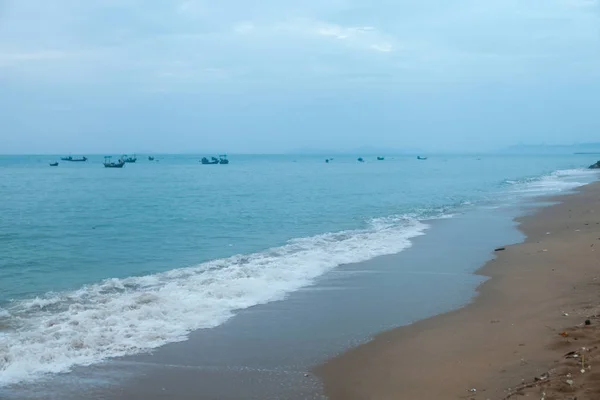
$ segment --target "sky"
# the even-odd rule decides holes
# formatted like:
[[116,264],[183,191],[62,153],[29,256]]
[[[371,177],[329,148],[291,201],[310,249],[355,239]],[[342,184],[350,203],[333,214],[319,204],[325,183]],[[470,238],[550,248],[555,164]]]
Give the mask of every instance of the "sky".
[[547,144],[600,141],[600,0],[170,0],[0,0],[0,154],[40,153],[183,152],[278,153],[307,148],[346,150],[363,146],[395,149],[416,148],[431,151],[487,151],[518,143]]

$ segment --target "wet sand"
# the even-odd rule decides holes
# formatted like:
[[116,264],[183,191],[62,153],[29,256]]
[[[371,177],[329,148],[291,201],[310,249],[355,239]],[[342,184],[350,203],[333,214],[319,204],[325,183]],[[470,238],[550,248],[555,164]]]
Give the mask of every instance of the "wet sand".
[[600,342],[600,319],[595,317],[600,311],[600,182],[582,188],[575,194],[554,199],[561,202],[519,219],[521,231],[528,237],[524,243],[507,247],[477,273],[492,278],[480,286],[477,300],[461,309],[380,334],[372,341],[342,354],[317,368],[316,372],[323,380],[326,394],[331,400],[376,399],[386,400],[509,399],[523,395],[535,399],[600,399],[600,356],[596,356]]

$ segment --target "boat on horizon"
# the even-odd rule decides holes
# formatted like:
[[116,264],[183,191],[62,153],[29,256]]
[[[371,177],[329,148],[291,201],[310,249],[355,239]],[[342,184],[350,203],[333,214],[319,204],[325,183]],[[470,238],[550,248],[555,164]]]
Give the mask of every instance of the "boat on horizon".
[[382,161],[386,159],[385,158],[381,156],[378,156],[377,159],[378,161]]
[[227,155],[223,154],[218,156],[220,157],[219,158],[215,157],[211,157],[210,161],[207,157],[203,157],[200,161],[203,165],[216,165],[218,164],[225,165],[229,164],[229,159],[228,161]]
[[156,159],[152,156],[148,156],[148,160],[150,161],[154,161]]
[[105,168],[123,168],[126,162],[121,158],[116,162],[111,161],[112,157],[110,156],[105,156],[104,158],[104,162],[103,164]]
[[74,158],[71,156],[67,156],[69,157],[62,157],[61,159],[62,161],[75,162],[85,162],[88,160],[86,156],[79,158]]
[[135,155],[132,157],[126,156],[128,155],[123,155],[120,160],[126,163],[135,163],[137,161],[137,157]]
[[363,163],[364,161],[365,160],[361,157],[360,157],[356,160],[359,162]]
[[57,162],[52,162],[54,163],[49,163],[49,166],[54,167],[58,166],[60,164]]
[[427,157],[417,156],[417,159],[420,160],[427,160]]
[[203,157],[200,162],[204,165],[215,165],[219,164],[220,160],[215,157],[211,157],[211,160],[205,157]]

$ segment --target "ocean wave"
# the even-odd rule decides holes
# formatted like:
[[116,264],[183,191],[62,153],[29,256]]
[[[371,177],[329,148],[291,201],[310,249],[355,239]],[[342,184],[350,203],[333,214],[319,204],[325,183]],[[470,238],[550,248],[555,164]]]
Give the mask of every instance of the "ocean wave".
[[515,193],[527,196],[536,196],[561,192],[568,191],[584,185],[596,179],[597,175],[596,171],[585,169],[567,169],[555,171],[549,174],[541,176],[524,178],[517,180],[505,180],[502,185],[510,187],[509,193]]
[[411,246],[410,239],[423,234],[429,225],[412,217],[402,216],[373,220],[367,229],[332,233],[291,240],[284,246],[249,255],[237,255],[229,258],[211,261],[194,267],[177,269],[158,274],[120,279],[110,279],[69,292],[50,293],[45,296],[13,302],[4,315],[11,321],[11,330],[3,332],[0,347],[0,387],[41,377],[45,374],[67,372],[73,367],[93,364],[109,358],[135,354],[153,349],[165,344],[185,340],[191,331],[220,325],[233,316],[238,310],[283,299],[290,293],[312,284],[316,278],[339,265],[363,261],[382,255],[397,253]]

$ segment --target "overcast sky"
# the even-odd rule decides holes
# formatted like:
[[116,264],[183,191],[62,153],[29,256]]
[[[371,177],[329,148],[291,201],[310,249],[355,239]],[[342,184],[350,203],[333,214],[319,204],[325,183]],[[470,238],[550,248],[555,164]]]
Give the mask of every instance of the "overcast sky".
[[0,0],[0,153],[197,152],[282,152],[297,148],[347,149],[365,145],[396,148],[415,147],[434,151],[488,150],[518,143],[560,143],[600,141],[600,0],[120,0]]

